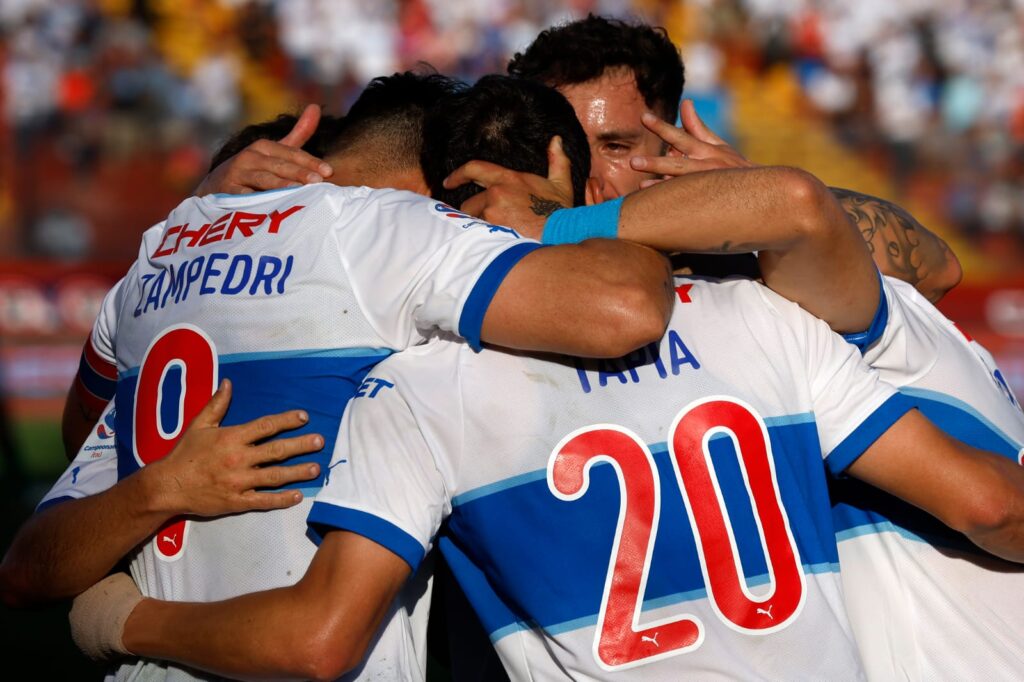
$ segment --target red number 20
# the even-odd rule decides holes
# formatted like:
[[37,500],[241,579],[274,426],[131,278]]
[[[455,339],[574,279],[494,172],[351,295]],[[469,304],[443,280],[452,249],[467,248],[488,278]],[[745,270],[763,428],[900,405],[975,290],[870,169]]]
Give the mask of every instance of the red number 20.
[[[218,380],[218,371],[214,344],[201,330],[190,325],[182,325],[166,329],[151,343],[140,367],[134,402],[133,427],[133,453],[141,467],[165,457],[173,448],[188,425],[202,409],[216,388]],[[187,541],[189,527],[188,520],[176,519],[171,521],[158,531],[154,539],[154,546],[157,557],[164,560],[176,560],[182,555]],[[161,418],[161,409],[166,400],[163,395],[168,373],[172,368],[180,371],[180,383],[176,416],[171,431],[165,431]]]
[[[800,612],[805,598],[805,580],[786,513],[782,506],[766,426],[752,408],[733,398],[717,397],[695,401],[681,411],[672,425],[669,452],[698,546],[701,568],[712,609],[728,627],[749,634],[768,634],[788,626]],[[548,486],[557,498],[569,501],[581,498],[589,487],[589,468],[601,460],[613,464],[620,487],[619,517],[594,642],[594,657],[604,670],[622,669],[694,650],[704,639],[704,624],[693,614],[676,615],[640,626],[639,620],[660,514],[660,486],[654,459],[644,442],[626,429],[611,425],[594,425],[569,434],[554,450],[548,464]],[[733,437],[747,489],[752,502],[771,581],[770,592],[760,599],[752,596],[743,578],[737,546],[708,450],[708,440],[719,432]]]

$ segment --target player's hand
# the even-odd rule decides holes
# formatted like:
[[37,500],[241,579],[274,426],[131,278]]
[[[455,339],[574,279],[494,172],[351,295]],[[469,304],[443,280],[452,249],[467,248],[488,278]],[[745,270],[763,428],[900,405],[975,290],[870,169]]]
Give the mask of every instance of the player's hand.
[[97,583],[76,597],[69,614],[70,628],[73,640],[80,650],[89,658],[95,661],[107,661],[130,653],[123,643],[123,633],[125,622],[143,597],[132,578],[124,572],[116,572]]
[[485,190],[465,201],[459,209],[488,222],[514,228],[525,236],[540,239],[548,216],[556,210],[573,206],[573,192],[570,163],[563,150],[560,137],[554,136],[548,146],[548,173],[547,178],[532,174],[514,171],[493,163],[476,160],[467,163],[457,169],[444,180],[444,187],[451,189],[473,181]]
[[[689,173],[730,168],[742,168],[756,166],[707,128],[698,116],[690,100],[684,100],[680,107],[682,127],[678,128],[649,113],[643,115],[642,120],[645,127],[658,136],[670,147],[665,156],[638,156],[630,158],[630,166],[635,170],[656,174],[664,178],[681,176]],[[645,181],[645,187],[657,182]]]
[[196,197],[214,193],[244,194],[254,192],[317,183],[334,174],[331,166],[301,149],[317,129],[321,113],[318,105],[310,104],[305,109],[288,135],[276,142],[268,139],[257,140],[237,154],[219,165],[205,177],[195,191]]
[[174,448],[166,457],[144,467],[140,473],[147,476],[159,508],[173,515],[187,514],[207,517],[254,510],[277,509],[293,506],[303,499],[300,491],[264,492],[258,490],[316,478],[319,474],[319,465],[311,463],[265,466],[297,455],[316,451],[323,447],[323,438],[317,433],[256,444],[276,434],[303,426],[309,420],[305,412],[297,410],[266,416],[237,426],[219,427],[231,399],[231,383],[224,379],[219,389],[190,425]]

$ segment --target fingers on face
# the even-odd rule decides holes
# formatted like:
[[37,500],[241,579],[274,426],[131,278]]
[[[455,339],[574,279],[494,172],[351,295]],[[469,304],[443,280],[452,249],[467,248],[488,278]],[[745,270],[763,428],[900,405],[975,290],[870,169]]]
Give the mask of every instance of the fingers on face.
[[705,144],[691,135],[685,130],[674,126],[652,114],[646,112],[642,118],[643,125],[659,137],[667,144],[686,154],[693,154]]
[[721,167],[720,164],[699,159],[693,159],[685,157],[653,156],[644,156],[642,157],[633,157],[630,161],[631,167],[637,170],[658,175],[674,177],[690,173],[708,170]]
[[680,117],[684,127],[689,133],[699,140],[706,143],[716,145],[725,144],[723,140],[709,129],[700,118],[697,113],[692,100],[684,100],[680,108]]

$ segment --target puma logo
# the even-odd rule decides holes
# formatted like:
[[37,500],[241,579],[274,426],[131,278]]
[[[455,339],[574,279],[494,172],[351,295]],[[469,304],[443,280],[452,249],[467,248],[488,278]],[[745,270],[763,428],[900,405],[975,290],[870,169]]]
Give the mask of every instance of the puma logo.
[[658,632],[655,632],[654,636],[650,637],[642,635],[640,640],[643,642],[648,642],[653,643],[655,647],[660,648],[660,646],[657,641]]
[[761,614],[766,616],[772,620],[775,620],[771,612],[773,605],[769,605],[767,610],[759,608],[755,609],[757,614]]
[[347,463],[348,459],[341,459],[333,464],[329,465],[325,478],[325,485],[330,483],[330,479],[331,473],[333,469],[341,464]]
[[162,538],[163,541],[168,543],[172,545],[177,550],[177,543],[176,539],[177,535],[173,534],[174,535],[164,535]]

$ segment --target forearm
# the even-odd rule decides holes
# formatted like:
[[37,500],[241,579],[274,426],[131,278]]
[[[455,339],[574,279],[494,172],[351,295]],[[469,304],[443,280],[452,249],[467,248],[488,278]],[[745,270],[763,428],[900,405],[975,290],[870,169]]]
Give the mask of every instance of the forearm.
[[167,602],[145,599],[134,609],[125,626],[122,642],[129,651],[142,657],[171,661],[224,676],[251,678],[288,678],[307,679],[316,677],[315,655],[311,651],[309,638],[316,638],[306,625],[317,618],[293,589],[283,588],[246,595],[221,602],[207,603]]
[[859,236],[828,189],[814,177],[796,169],[777,167],[758,167],[689,174],[671,179],[625,198],[619,222],[619,237],[665,250],[710,253],[730,253],[758,251],[762,275],[767,285],[827,322],[837,333],[860,332],[869,326],[879,302],[878,280],[869,254]]
[[976,494],[987,496],[990,500],[990,506],[985,509],[983,514],[976,514],[976,520],[962,529],[969,539],[986,551],[1010,561],[1024,563],[1024,468],[1006,458],[982,451],[974,450],[975,454],[981,458],[987,470],[988,485],[980,486]]
[[174,514],[168,507],[162,507],[162,496],[153,494],[146,478],[141,470],[105,492],[85,498],[65,501],[43,510],[29,519],[16,536],[0,565],[0,584],[5,604],[22,606],[76,595],[104,577],[122,557],[151,535]]
[[258,592],[214,603],[179,603],[144,600],[134,609],[125,624],[122,639],[124,646],[135,655],[172,661],[231,677],[299,677],[305,679],[333,679],[358,665],[410,570],[402,559],[367,538],[344,531],[328,532],[304,577],[293,586]]
[[876,265],[883,274],[908,282],[933,303],[939,300],[950,289],[958,284],[962,276],[962,271],[958,260],[944,240],[928,230],[903,208],[882,199],[840,188],[830,188],[860,232],[870,251]]

